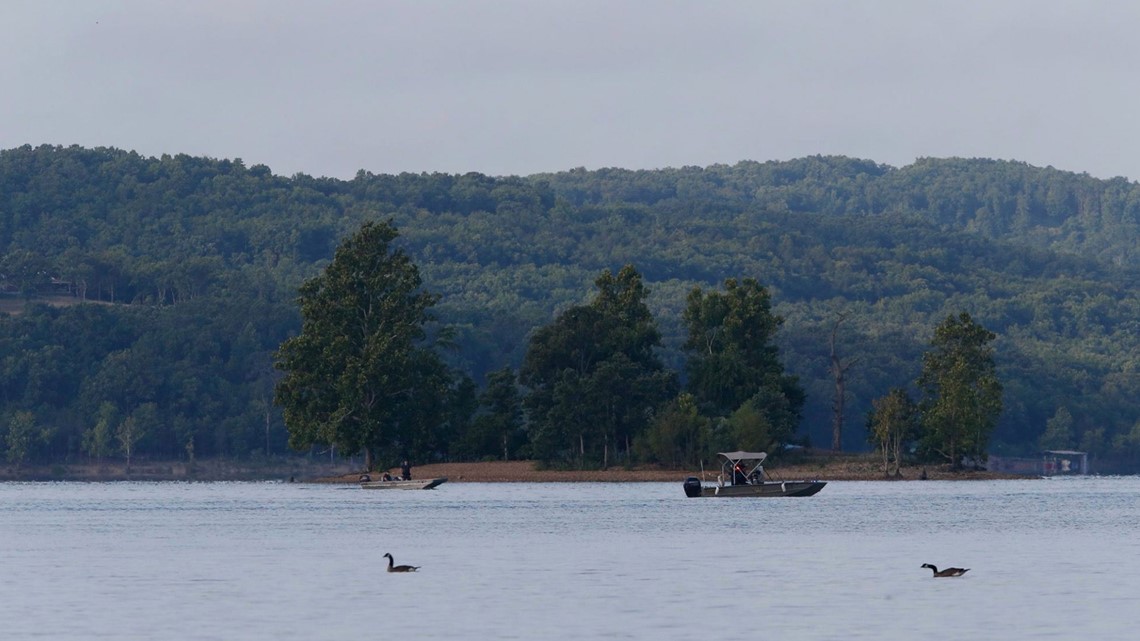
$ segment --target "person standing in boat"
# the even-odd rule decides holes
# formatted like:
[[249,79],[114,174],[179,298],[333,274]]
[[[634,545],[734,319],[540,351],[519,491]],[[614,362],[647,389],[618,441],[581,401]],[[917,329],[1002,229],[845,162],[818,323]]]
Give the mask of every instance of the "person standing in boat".
[[403,459],[401,466],[401,475],[404,480],[411,480],[411,467],[407,459]]

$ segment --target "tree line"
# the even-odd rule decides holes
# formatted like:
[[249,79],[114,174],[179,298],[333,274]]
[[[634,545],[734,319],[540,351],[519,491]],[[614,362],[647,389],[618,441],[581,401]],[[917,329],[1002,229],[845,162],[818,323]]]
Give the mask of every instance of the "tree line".
[[[797,377],[786,374],[773,341],[783,319],[772,313],[770,292],[752,278],[725,280],[722,291],[691,290],[683,315],[687,331],[684,392],[677,372],[669,371],[660,360],[661,336],[646,302],[648,294],[641,275],[631,264],[597,276],[593,300],[567,309],[531,335],[517,380],[509,368],[496,372],[476,405],[462,404],[464,373],[450,372],[437,350],[447,331],[429,332],[437,297],[423,290],[418,268],[403,250],[392,247],[398,231],[389,223],[367,223],[338,249],[329,267],[301,287],[302,332],[281,345],[276,364],[285,373],[276,390],[293,447],[336,446],[346,457],[362,454],[367,471],[373,471],[378,458],[391,461],[417,455],[447,460],[455,443],[468,446],[468,456],[512,457],[535,458],[545,463],[589,467],[651,462],[690,467],[728,450],[772,451],[776,457],[794,441],[805,397]],[[923,460],[944,460],[959,468],[966,459],[983,464],[989,438],[1001,410],[1001,388],[995,375],[990,342],[996,337],[963,313],[938,327],[919,382],[925,393],[921,411],[913,410],[906,392],[893,391],[870,419],[886,460],[902,461],[901,443],[920,434]],[[891,410],[886,403],[900,397],[903,409]]]
[[[709,293],[744,275],[764,285],[783,324],[774,338],[788,376],[796,376],[804,394],[797,439],[830,446],[837,431],[835,356],[846,368],[838,445],[847,450],[868,448],[866,416],[890,389],[919,378],[928,339],[943,320],[964,310],[995,335],[995,361],[1004,405],[988,447],[996,454],[1030,454],[1045,445],[1090,450],[1103,468],[1132,469],[1140,462],[1136,319],[1140,310],[1133,242],[1140,206],[1140,187],[1123,179],[1106,180],[1018,163],[980,159],[923,159],[902,169],[842,156],[643,171],[581,169],[523,177],[437,174],[376,175],[363,171],[351,180],[275,175],[266,166],[181,155],[148,158],[121,149],[31,146],[0,151],[0,311],[0,437],[19,413],[35,438],[19,438],[29,462],[66,462],[93,459],[84,437],[110,402],[116,426],[132,415],[140,428],[132,456],[159,458],[268,456],[289,453],[284,417],[273,401],[275,351],[303,328],[297,288],[329,266],[338,247],[367,221],[391,220],[401,233],[394,241],[418,265],[424,288],[440,296],[432,311],[450,331],[440,357],[468,380],[455,383],[454,417],[460,417],[510,371],[521,377],[531,336],[567,310],[581,305],[597,275],[636,264],[661,341],[654,353],[684,392],[689,384],[690,336],[685,314],[694,287]],[[468,431],[449,456],[515,450],[520,434],[504,440],[476,413],[483,432]],[[603,437],[597,458],[631,449],[622,427]],[[510,395],[500,386],[496,403]]]

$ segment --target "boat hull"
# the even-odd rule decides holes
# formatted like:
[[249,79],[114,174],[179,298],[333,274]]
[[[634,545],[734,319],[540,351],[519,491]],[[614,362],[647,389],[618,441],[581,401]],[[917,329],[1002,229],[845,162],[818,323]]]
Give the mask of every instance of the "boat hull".
[[447,481],[447,477],[438,477],[429,479],[417,480],[367,481],[362,481],[360,485],[362,489],[405,490],[423,490],[432,489]]
[[770,481],[760,484],[753,484],[729,486],[703,485],[699,497],[801,497],[811,496],[821,491],[827,482],[810,480],[781,481]]

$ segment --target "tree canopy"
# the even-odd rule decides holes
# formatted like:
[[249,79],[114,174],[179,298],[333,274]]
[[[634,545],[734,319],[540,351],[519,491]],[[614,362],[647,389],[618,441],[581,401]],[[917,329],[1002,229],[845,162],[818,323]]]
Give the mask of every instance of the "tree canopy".
[[688,331],[686,344],[688,388],[706,415],[713,417],[729,417],[732,437],[725,447],[757,450],[778,449],[790,441],[799,423],[805,397],[796,377],[785,374],[774,339],[783,319],[771,312],[771,298],[768,290],[752,278],[724,280],[724,292],[708,292],[696,287],[690,292],[684,318]]
[[441,416],[439,399],[445,397],[449,381],[447,369],[430,346],[425,346],[425,324],[432,320],[428,312],[437,298],[424,290],[417,269],[404,252],[391,246],[398,234],[390,223],[366,223],[342,245],[322,274],[309,280],[300,288],[302,333],[282,343],[276,365],[286,373],[277,386],[277,401],[282,405],[292,447],[302,449],[319,442],[337,446],[346,457],[363,452],[366,470],[373,471],[378,452],[407,457],[410,450],[432,445],[422,434],[430,434]]
[[937,328],[931,342],[931,348],[923,357],[923,370],[918,382],[924,394],[920,407],[923,432],[922,445],[927,451],[947,460],[954,468],[960,467],[965,456],[980,464],[987,456],[989,439],[1002,409],[1002,387],[997,376],[991,344],[996,335],[975,322],[967,312],[949,316]]
[[[272,402],[277,372],[271,363],[281,342],[302,330],[294,292],[330,264],[337,247],[368,221],[389,219],[400,229],[399,246],[418,266],[425,288],[439,296],[432,313],[454,330],[455,350],[440,354],[454,374],[443,422],[420,444],[439,453],[467,429],[462,407],[477,407],[480,390],[464,387],[489,373],[522,365],[533,333],[584,300],[598,274],[631,263],[641,276],[660,340],[655,356],[686,385],[687,297],[695,287],[707,291],[743,274],[765,285],[773,314],[785,319],[772,343],[804,392],[800,435],[819,445],[833,440],[835,382],[827,337],[838,314],[845,318],[834,352],[858,363],[845,373],[843,449],[867,447],[860,420],[887,391],[919,376],[927,338],[946,317],[964,310],[995,334],[994,363],[1003,387],[1003,409],[988,442],[993,453],[1023,455],[1059,439],[1091,452],[1101,469],[1135,467],[1134,426],[1140,422],[1139,278],[1140,184],[1119,178],[1108,180],[1015,162],[958,158],[925,158],[897,168],[862,159],[828,156],[642,171],[580,169],[522,177],[435,173],[380,175],[362,171],[351,180],[275,175],[267,166],[178,154],[149,158],[127,150],[42,145],[0,151],[0,454],[10,439],[28,462],[63,462],[123,454],[117,439],[90,435],[104,402],[113,405],[112,432],[141,406],[153,402],[160,417],[132,447],[141,458],[274,456],[288,451],[283,416]],[[1042,440],[1062,406],[1073,422]],[[32,412],[35,438],[19,438],[28,423],[18,412]]]
[[644,303],[648,293],[638,272],[628,264],[615,275],[607,270],[596,279],[597,294],[591,304],[572,307],[558,316],[553,323],[538,329],[530,340],[519,380],[530,389],[525,401],[530,416],[532,451],[539,459],[577,461],[579,465],[596,464],[606,467],[614,455],[630,456],[633,437],[642,431],[656,410],[676,393],[675,375],[665,369],[654,351],[661,341],[653,317]]
[[877,445],[883,458],[884,476],[892,477],[890,465],[894,463],[894,476],[900,475],[900,469],[904,456],[904,445],[917,436],[919,415],[918,409],[904,388],[894,388],[886,395],[873,401],[873,408],[868,417],[868,438]]

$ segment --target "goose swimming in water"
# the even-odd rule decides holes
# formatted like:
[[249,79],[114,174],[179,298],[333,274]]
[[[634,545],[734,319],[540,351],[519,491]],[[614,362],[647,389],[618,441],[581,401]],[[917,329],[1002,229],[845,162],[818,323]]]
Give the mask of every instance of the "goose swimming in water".
[[934,577],[955,577],[960,576],[969,571],[969,568],[959,568],[951,567],[939,571],[937,567],[934,565],[926,563],[921,566],[923,568],[927,568],[931,569]]
[[388,558],[388,566],[387,571],[391,573],[392,572],[406,573],[407,572],[414,572],[418,570],[420,566],[402,565],[395,566],[393,556],[389,553],[385,553],[383,556]]

